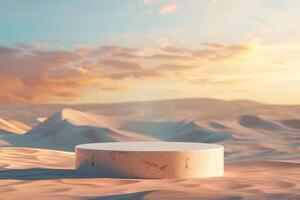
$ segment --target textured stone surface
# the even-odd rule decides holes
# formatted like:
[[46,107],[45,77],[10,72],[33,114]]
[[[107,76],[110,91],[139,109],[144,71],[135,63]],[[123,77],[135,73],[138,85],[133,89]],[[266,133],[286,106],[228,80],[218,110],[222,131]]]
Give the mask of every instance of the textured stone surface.
[[198,178],[222,176],[224,172],[224,150],[223,146],[215,144],[195,143],[169,142],[117,142],[113,143],[100,143],[84,144],[76,146],[76,167],[79,173],[85,175],[101,177],[114,177],[137,178]]

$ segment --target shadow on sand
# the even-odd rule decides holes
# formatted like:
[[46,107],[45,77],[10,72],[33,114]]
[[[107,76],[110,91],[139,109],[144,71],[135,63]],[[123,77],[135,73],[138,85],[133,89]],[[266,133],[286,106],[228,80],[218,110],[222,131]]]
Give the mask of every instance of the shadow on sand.
[[[100,197],[96,197],[92,198],[93,197],[89,197],[86,199],[93,200],[143,200],[147,194],[152,192],[154,191],[145,191],[143,192],[139,192],[126,194],[112,195]],[[156,197],[155,199],[157,199]]]
[[[68,179],[89,178],[96,178],[89,176],[83,176],[79,174],[76,170],[70,169],[64,169],[42,168],[31,168],[27,169],[0,169],[0,180],[35,180],[58,179]],[[152,193],[156,193],[162,190],[148,190],[150,191],[145,191],[126,194],[121,194],[104,196],[94,197],[82,197],[78,199],[99,200],[136,200],[149,199],[154,200],[158,199],[163,200],[169,199],[184,200],[194,200],[199,198],[194,196],[190,197],[190,194],[186,194],[176,191],[167,191],[168,194],[163,196],[151,194]],[[241,200],[244,198],[237,196],[230,196],[228,197],[217,197],[212,199],[221,200]],[[203,196],[205,197],[201,197],[202,200],[211,200],[212,198]]]
[[89,177],[80,175],[76,170],[70,169],[63,169],[43,168],[30,168],[28,169],[1,169],[0,172],[0,180],[34,180],[55,179],[62,179],[66,178],[70,179],[74,178],[91,178]]
[[198,199],[205,200],[244,200],[244,198],[243,197],[231,195],[226,197],[215,197],[212,195],[214,197],[204,196],[198,196],[182,195],[177,195],[179,191],[170,191],[169,190],[170,194],[161,196],[159,195],[151,195],[151,193],[160,192],[157,190],[152,190],[148,191],[139,192],[127,194],[112,195],[100,197],[93,197],[95,198],[88,197],[83,199],[92,200],[146,200],[144,199],[154,200],[200,200]]
[[[56,179],[68,179],[89,178],[105,178],[126,179],[130,179],[130,178],[119,176],[112,176],[108,174],[100,174],[96,175],[94,174],[88,175],[84,175],[78,172],[77,170],[73,169],[66,169],[46,168],[30,168],[26,169],[0,169],[0,180],[35,180]],[[134,178],[137,179],[139,178]]]

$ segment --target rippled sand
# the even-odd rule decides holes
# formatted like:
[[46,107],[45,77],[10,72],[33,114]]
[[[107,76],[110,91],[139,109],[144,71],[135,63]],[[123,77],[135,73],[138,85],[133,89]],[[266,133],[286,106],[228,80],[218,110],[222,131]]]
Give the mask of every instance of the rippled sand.
[[230,199],[234,200],[239,199],[291,199],[296,200],[300,199],[300,163],[289,161],[256,161],[234,162],[225,166],[225,176],[221,178],[197,179],[164,179],[160,180],[126,179],[88,178],[78,176],[74,170],[74,154],[58,151],[26,148],[6,147],[0,147],[0,199],[108,199],[129,199],[127,200],[141,199]]

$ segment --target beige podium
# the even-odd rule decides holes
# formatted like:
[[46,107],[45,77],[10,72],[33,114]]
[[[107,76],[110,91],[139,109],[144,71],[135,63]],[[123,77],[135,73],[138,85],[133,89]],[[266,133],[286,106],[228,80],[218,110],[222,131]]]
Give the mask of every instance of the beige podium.
[[172,142],[112,142],[110,143],[97,143],[83,144],[76,146],[76,168],[79,173],[84,176],[103,177],[134,178],[195,178],[216,177],[224,175],[224,147],[216,144],[196,143]]

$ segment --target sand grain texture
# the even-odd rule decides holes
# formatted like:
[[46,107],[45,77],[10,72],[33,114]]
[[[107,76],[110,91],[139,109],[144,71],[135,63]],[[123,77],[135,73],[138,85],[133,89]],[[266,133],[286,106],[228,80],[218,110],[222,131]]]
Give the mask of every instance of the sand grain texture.
[[1,168],[0,175],[0,199],[94,199],[204,199],[292,199],[300,199],[300,163],[296,163],[279,161],[269,161],[243,162],[226,165],[225,171],[225,176],[221,178],[197,179],[157,179],[153,180],[139,179],[118,179],[96,178],[79,177],[74,170],[74,154],[49,150],[7,147],[2,147],[0,150],[0,164]]

